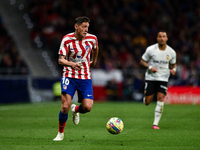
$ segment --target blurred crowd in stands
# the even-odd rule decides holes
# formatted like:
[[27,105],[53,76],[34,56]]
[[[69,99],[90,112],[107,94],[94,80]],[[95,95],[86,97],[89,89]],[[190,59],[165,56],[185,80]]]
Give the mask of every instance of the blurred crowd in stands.
[[[171,77],[170,84],[175,85],[200,85],[200,1],[198,0],[179,0],[175,1],[171,0],[100,0],[96,1],[92,0],[78,0],[74,1],[62,0],[30,0],[29,5],[26,9],[34,25],[30,34],[33,45],[39,40],[42,42],[42,47],[47,49],[56,57],[54,58],[57,62],[57,55],[63,35],[74,31],[74,19],[79,16],[88,16],[91,20],[89,29],[89,33],[95,34],[98,38],[100,50],[97,64],[96,64],[95,68],[110,71],[114,69],[119,69],[123,70],[126,79],[125,84],[130,85],[137,80],[142,80],[144,74],[141,71],[141,67],[139,63],[141,56],[145,51],[146,47],[157,42],[156,39],[158,29],[166,29],[169,38],[168,43],[177,53],[177,76]],[[19,55],[16,48],[15,44],[3,25],[2,19],[0,19],[0,66],[12,66],[10,67],[26,66]],[[28,73],[25,68],[24,73]]]
[[20,55],[16,45],[11,36],[10,36],[6,27],[4,24],[3,19],[0,14],[0,75],[7,75],[28,74],[28,68],[26,64],[22,59]]
[[[140,77],[140,73],[136,73],[141,67],[139,63],[141,56],[144,52],[147,46],[156,43],[157,30],[162,29],[166,29],[168,36],[168,44],[177,51],[177,75],[171,79],[176,79],[172,84],[178,85],[182,84],[187,85],[198,85],[200,77],[200,0],[194,0],[193,1],[187,0],[178,1],[168,0],[100,0],[96,1],[92,0],[78,0],[74,1],[58,0],[30,0],[29,10],[29,14],[34,24],[34,27],[30,35],[33,44],[36,38],[41,40],[43,44],[43,47],[54,53],[57,60],[57,54],[62,37],[66,34],[74,31],[74,19],[79,16],[88,16],[91,20],[89,31],[91,33],[97,35],[100,49],[98,61],[96,68],[104,69],[109,71],[113,69],[120,69],[130,73],[131,77],[134,73],[137,78]],[[135,70],[133,72],[127,71],[129,70]]]

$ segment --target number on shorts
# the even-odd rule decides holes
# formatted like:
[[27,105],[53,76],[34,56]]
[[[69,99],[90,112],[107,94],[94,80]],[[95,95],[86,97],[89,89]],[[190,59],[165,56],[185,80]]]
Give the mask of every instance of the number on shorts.
[[63,84],[68,85],[69,83],[69,79],[67,78],[62,78],[63,82]]

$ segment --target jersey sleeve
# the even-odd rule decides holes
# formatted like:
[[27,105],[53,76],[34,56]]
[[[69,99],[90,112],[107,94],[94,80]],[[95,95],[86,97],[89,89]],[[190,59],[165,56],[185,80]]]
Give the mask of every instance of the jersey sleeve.
[[150,56],[150,49],[148,47],[145,52],[142,56],[142,59],[147,62],[148,60],[149,62]]
[[174,50],[172,54],[172,59],[170,60],[170,64],[175,64],[176,62],[176,52]]
[[66,55],[67,51],[67,47],[64,37],[63,40],[61,42],[58,54],[61,55],[67,56]]
[[96,49],[98,45],[98,41],[96,35],[94,39],[94,44],[93,45],[95,49]]

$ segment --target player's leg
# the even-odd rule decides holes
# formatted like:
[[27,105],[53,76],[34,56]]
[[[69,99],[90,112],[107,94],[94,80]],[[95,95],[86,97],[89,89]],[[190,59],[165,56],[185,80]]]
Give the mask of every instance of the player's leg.
[[91,111],[91,110],[93,106],[93,94],[92,81],[90,80],[80,80],[78,84],[77,90],[78,92],[78,100],[79,98],[78,102],[81,103],[81,104],[77,106],[74,104],[71,105],[71,109],[73,114],[73,120],[74,124],[78,124],[80,119],[81,118],[77,116],[75,116],[79,113],[83,114]]
[[61,96],[62,101],[61,110],[59,114],[59,124],[62,126],[59,126],[59,130],[61,133],[64,132],[64,128],[67,120],[68,118],[68,111],[69,113],[72,98],[71,96],[65,93],[64,92]]
[[57,135],[55,139],[53,140],[55,141],[59,141],[63,140],[64,136],[64,130],[66,123],[66,122],[68,118],[68,113],[70,109],[71,101],[76,89],[76,86],[74,85],[72,80],[67,78],[61,78],[61,93],[62,91],[61,98],[62,101],[61,108],[59,115],[59,130]]
[[74,104],[71,105],[71,108],[73,116],[73,121],[76,126],[79,122],[80,120],[80,118],[79,113],[84,114],[91,111],[93,104],[93,100],[89,99],[83,99],[81,102],[81,104],[77,106]]
[[60,141],[64,139],[64,130],[66,123],[66,122],[68,118],[68,113],[70,109],[71,101],[72,97],[69,95],[65,93],[64,92],[61,96],[62,103],[61,106],[61,110],[59,114],[59,130],[57,135],[56,138],[52,139],[55,141]]
[[77,107],[79,107],[74,104],[71,105],[72,117],[73,122],[75,125],[79,124],[80,118],[79,111],[77,111]]
[[155,89],[155,85],[153,81],[145,81],[144,94],[144,96],[143,101],[145,105],[149,105],[152,101],[154,96]]
[[166,95],[167,89],[167,83],[165,82],[161,82],[161,84],[159,84],[158,90],[159,92],[157,94],[157,102],[155,110],[155,113],[153,125],[153,129],[159,129],[158,125],[161,118],[164,107],[164,100]]
[[145,105],[148,105],[152,102],[154,95],[153,93],[152,95],[144,96],[143,100]]
[[87,99],[83,99],[80,106],[79,106],[77,111],[79,111],[81,113],[85,113],[90,112],[93,106],[93,100],[91,99],[85,98]]

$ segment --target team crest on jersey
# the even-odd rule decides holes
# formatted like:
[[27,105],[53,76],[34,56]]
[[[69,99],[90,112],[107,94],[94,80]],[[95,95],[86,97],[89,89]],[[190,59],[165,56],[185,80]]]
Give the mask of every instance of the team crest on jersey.
[[89,45],[86,45],[85,49],[87,50],[85,51],[90,51],[91,49]]
[[169,55],[167,55],[166,57],[167,61],[169,59]]

